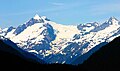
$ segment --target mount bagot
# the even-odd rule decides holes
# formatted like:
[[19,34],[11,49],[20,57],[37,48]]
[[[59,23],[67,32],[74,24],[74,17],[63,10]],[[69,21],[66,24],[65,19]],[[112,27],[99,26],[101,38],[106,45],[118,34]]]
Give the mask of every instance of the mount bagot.
[[[98,48],[93,50],[95,51],[97,50],[104,45],[106,45],[101,43],[107,42],[106,44],[118,36],[120,36],[120,23],[116,18],[112,17],[107,21],[104,23],[100,24],[96,22],[92,23],[82,24],[76,26],[70,25],[62,25],[51,21],[51,20],[44,16],[41,17],[37,15],[34,15],[36,16],[32,18],[24,24],[20,25],[16,28],[12,27],[12,26],[8,28],[2,29],[0,29],[0,36],[4,36],[7,38],[8,38],[15,43],[21,48],[29,52],[34,54],[41,59],[49,63],[59,63],[76,64],[81,63],[91,55],[92,53],[87,54],[89,51],[93,49],[94,48]],[[75,61],[78,57],[79,59],[81,55],[81,60],[77,63],[75,63]],[[82,57],[85,53],[87,56],[83,58],[84,57]]]

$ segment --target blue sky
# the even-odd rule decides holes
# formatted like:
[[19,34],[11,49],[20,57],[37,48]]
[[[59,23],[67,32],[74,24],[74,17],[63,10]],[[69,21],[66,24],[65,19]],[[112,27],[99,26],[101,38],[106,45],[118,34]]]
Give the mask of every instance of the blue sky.
[[91,22],[95,22],[93,21],[99,22],[103,22],[110,18],[108,17],[114,16],[118,19],[120,20],[120,0],[0,0],[0,27],[3,28],[11,26],[13,26],[15,27],[26,22],[27,21],[37,13],[38,14],[41,16],[46,16],[53,21],[62,24],[77,24]]

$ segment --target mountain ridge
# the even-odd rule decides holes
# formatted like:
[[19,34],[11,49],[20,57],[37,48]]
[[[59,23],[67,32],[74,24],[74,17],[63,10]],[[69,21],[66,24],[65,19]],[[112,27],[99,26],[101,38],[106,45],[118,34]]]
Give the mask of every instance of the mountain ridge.
[[[79,25],[75,26],[70,26],[58,24],[52,21],[46,17],[42,16],[34,15],[36,16],[32,18],[24,24],[19,26],[18,27],[13,29],[9,32],[5,32],[8,30],[6,29],[4,33],[3,31],[0,35],[4,36],[7,38],[8,38],[15,43],[21,48],[27,51],[28,52],[35,54],[38,57],[49,63],[60,63],[65,64],[63,63],[69,64],[73,64],[70,62],[75,62],[71,60],[75,60],[79,57],[89,52],[91,49],[96,48],[96,46],[102,43],[106,42],[108,43],[118,36],[119,36],[120,24],[118,20],[116,18],[112,17],[107,21],[101,24],[100,24],[96,22],[84,24]],[[101,46],[99,48],[103,46],[101,44]],[[91,55],[90,53],[89,57]]]

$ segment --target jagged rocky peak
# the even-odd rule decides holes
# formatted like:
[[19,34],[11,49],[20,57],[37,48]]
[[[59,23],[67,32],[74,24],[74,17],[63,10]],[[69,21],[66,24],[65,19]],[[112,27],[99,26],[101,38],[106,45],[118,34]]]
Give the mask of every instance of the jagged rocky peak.
[[114,17],[110,17],[108,21],[109,24],[118,24],[119,21],[117,21],[119,20]]
[[10,26],[7,31],[8,32],[13,31],[11,30],[16,29],[12,26]]
[[80,31],[81,30],[84,28],[94,27],[98,27],[100,24],[96,22],[92,22],[92,23],[81,24],[77,25],[77,27]]
[[114,17],[110,17],[109,20],[109,21],[113,21],[114,20],[118,21],[118,19],[117,19],[113,16]]
[[95,22],[91,23],[86,23],[85,25],[89,27],[90,26],[95,26],[95,27],[99,26],[99,23]]
[[29,20],[26,24],[31,24],[40,23],[44,23],[44,21],[37,13],[34,17]]

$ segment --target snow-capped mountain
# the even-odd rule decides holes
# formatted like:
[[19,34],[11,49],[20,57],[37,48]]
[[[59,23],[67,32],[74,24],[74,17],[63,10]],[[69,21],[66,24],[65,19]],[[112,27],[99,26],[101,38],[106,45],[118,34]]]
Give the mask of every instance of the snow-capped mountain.
[[[16,28],[10,27],[2,30],[2,33],[0,33],[1,36],[6,36],[4,37],[8,38],[18,45],[21,49],[22,48],[27,51],[34,54],[45,61],[51,63],[65,63],[70,64],[79,57],[85,54],[90,50],[94,48],[98,48],[95,46],[97,46],[104,42],[108,42],[112,41],[115,37],[120,36],[120,24],[118,20],[114,17],[111,17],[109,20],[102,24],[100,24],[96,22],[84,24],[76,25],[78,26],[70,25],[62,25],[51,21],[51,20],[44,16],[40,17],[39,15],[34,15],[36,16],[32,18],[24,24],[21,25]],[[78,63],[82,63],[86,58],[84,59],[83,59]],[[93,53],[91,53],[87,55],[89,56]],[[102,44],[99,48],[103,46]],[[94,52],[96,51],[95,49]]]

